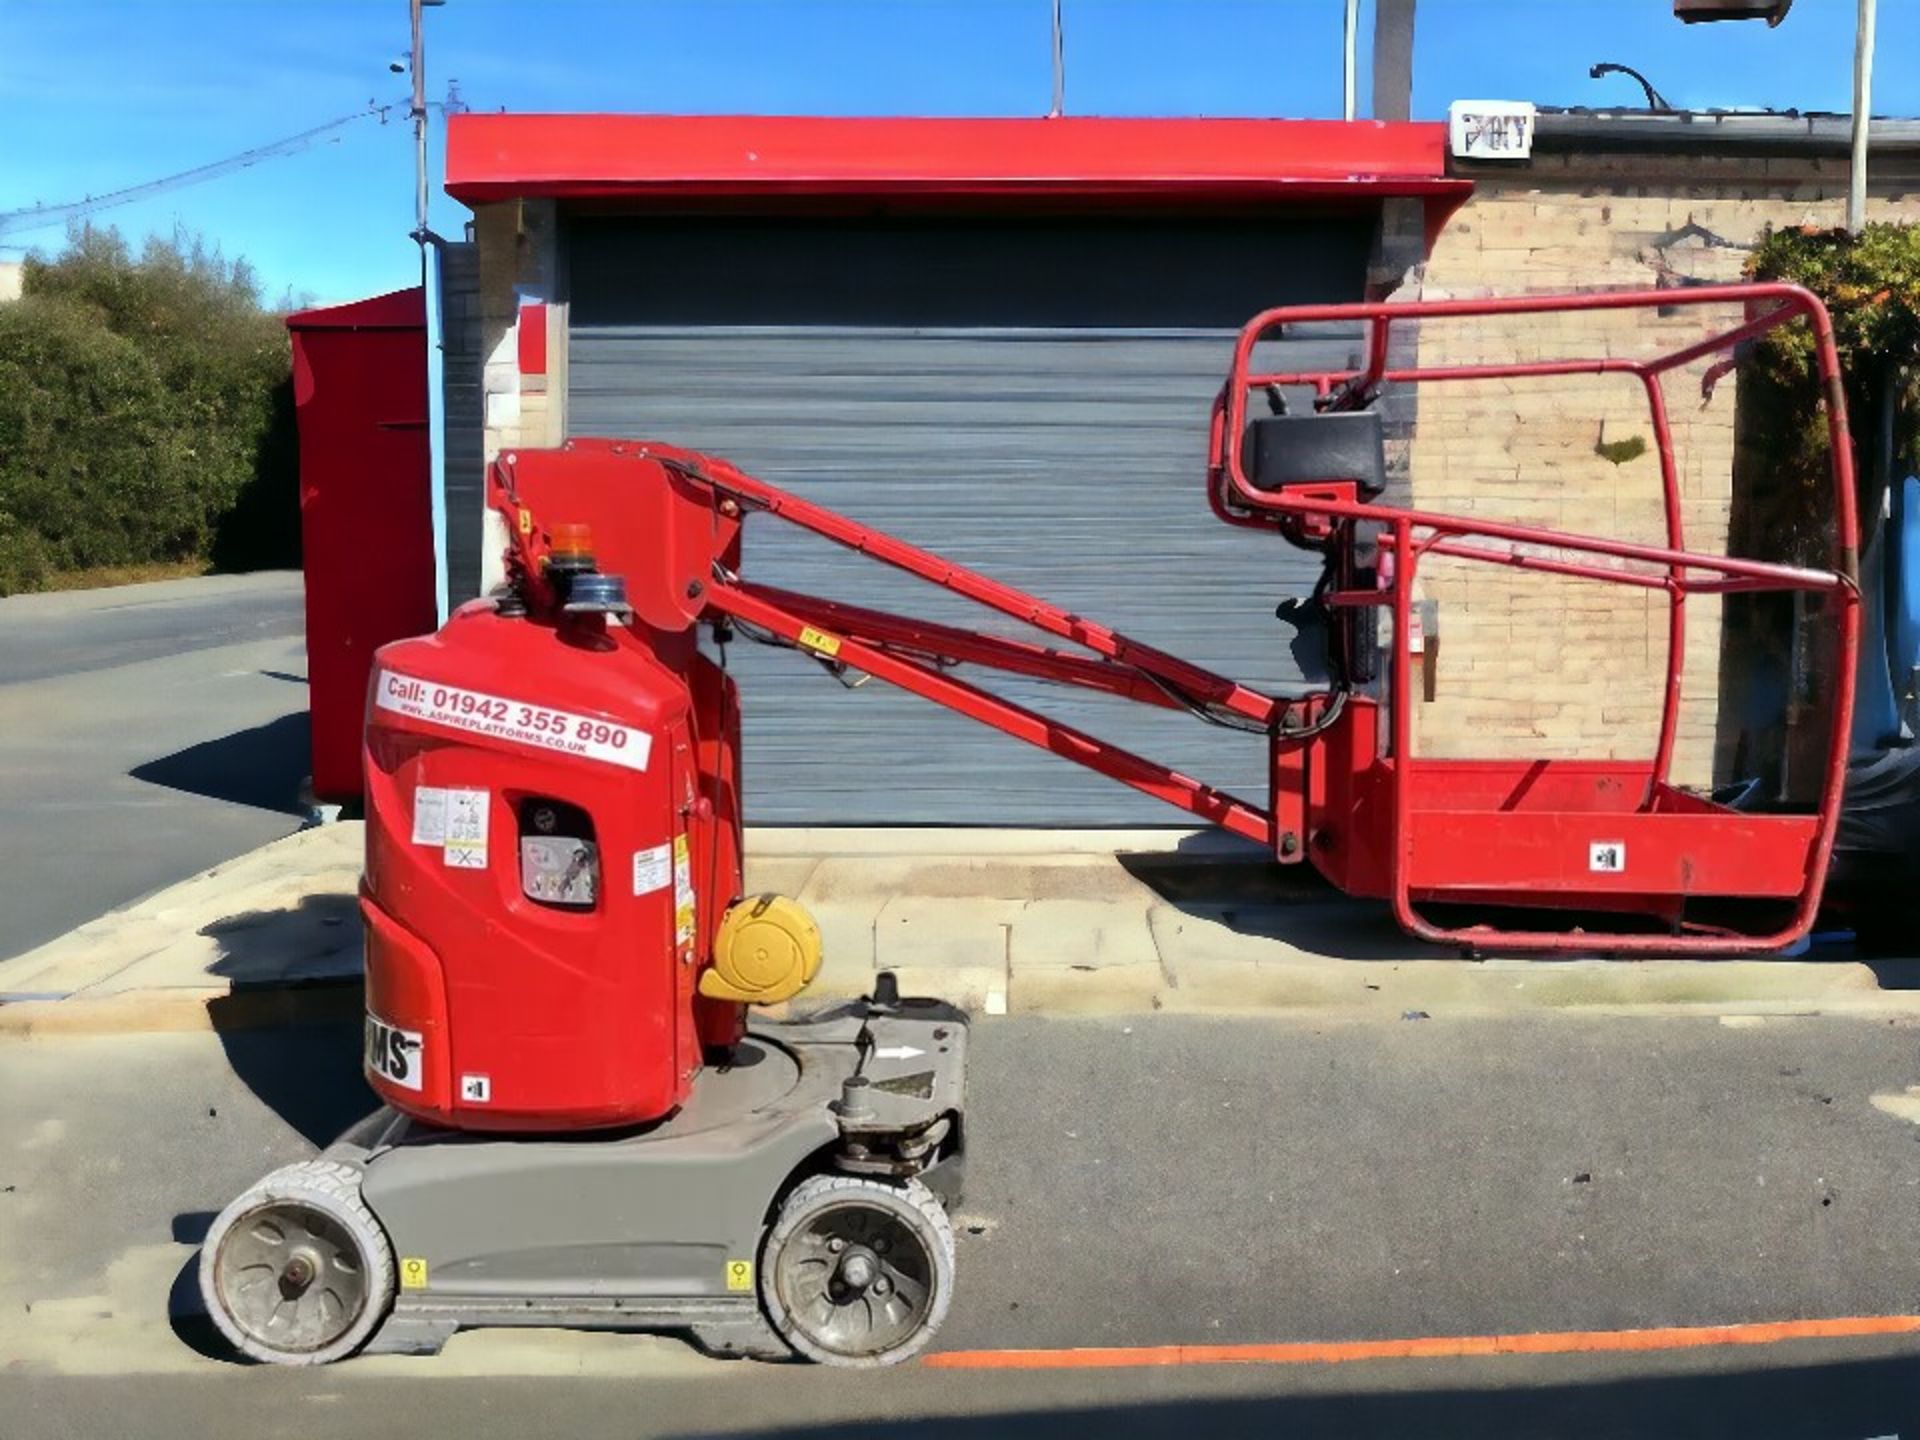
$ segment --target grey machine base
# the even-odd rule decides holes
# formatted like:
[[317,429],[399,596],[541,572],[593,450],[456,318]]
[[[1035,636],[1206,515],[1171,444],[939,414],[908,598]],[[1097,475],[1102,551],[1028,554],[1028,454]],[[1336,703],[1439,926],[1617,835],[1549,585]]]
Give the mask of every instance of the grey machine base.
[[392,1312],[366,1346],[366,1353],[434,1353],[459,1330],[506,1325],[684,1332],[709,1353],[771,1358],[791,1355],[761,1311],[758,1281],[762,1242],[787,1191],[811,1173],[917,1176],[950,1206],[957,1203],[963,1158],[961,1121],[967,1027],[965,1014],[938,1001],[908,1000],[882,1005],[859,1001],[810,1018],[756,1026],[729,1064],[703,1070],[687,1103],[666,1120],[641,1129],[601,1134],[507,1138],[435,1129],[383,1108],[354,1127],[325,1153],[362,1169],[364,1198],[390,1238],[400,1285]]

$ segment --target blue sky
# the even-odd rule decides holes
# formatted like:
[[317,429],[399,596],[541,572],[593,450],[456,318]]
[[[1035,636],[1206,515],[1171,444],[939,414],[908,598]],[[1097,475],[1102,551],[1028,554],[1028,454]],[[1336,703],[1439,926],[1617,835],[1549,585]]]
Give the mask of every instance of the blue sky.
[[[874,114],[1035,114],[1049,103],[1048,0],[451,0],[428,13],[430,90],[437,99],[451,77],[475,109]],[[406,0],[0,0],[0,211],[71,200],[202,164],[405,94],[405,78],[388,72],[407,47]],[[1676,105],[1848,109],[1854,0],[1797,0],[1785,24],[1678,25],[1665,0],[1418,0],[1415,113],[1439,118],[1452,98],[1524,98],[1544,104],[1639,104],[1639,89],[1623,77],[1589,80],[1589,64],[1610,59],[1641,68]],[[413,283],[412,150],[404,115],[358,121],[297,153],[99,215],[134,236],[190,227],[254,262],[270,294],[341,300]],[[1339,110],[1341,0],[1065,0],[1071,114],[1336,116]],[[1920,0],[1882,0],[1875,113],[1920,115]],[[0,257],[61,242],[60,231],[0,231]],[[465,210],[438,196],[434,225],[457,234]]]

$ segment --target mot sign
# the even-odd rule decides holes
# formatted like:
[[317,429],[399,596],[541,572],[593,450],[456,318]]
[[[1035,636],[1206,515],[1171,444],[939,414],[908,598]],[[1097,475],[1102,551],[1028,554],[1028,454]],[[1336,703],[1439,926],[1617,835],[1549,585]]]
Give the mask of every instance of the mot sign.
[[1456,100],[1449,107],[1449,138],[1451,155],[1456,158],[1479,160],[1524,160],[1530,157],[1534,134],[1536,110],[1531,102],[1491,100]]

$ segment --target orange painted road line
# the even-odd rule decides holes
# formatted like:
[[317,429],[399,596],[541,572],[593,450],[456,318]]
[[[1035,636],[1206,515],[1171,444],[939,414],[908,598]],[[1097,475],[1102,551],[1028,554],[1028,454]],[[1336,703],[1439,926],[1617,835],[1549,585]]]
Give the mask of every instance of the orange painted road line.
[[1763,1345],[1803,1339],[1850,1338],[1920,1333],[1920,1315],[1891,1315],[1763,1322],[1714,1326],[1396,1339],[1370,1341],[950,1351],[931,1354],[920,1363],[929,1367],[952,1369],[1066,1369],[1228,1364],[1336,1364],[1373,1360],[1660,1351],[1722,1346]]

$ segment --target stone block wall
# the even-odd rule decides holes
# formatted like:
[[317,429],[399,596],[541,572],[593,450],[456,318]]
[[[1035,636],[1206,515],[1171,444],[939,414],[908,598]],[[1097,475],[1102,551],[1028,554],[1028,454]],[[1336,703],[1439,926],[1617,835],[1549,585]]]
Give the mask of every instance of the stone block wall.
[[[1523,166],[1476,174],[1477,191],[1440,234],[1422,273],[1399,293],[1433,298],[1620,287],[1648,288],[1736,280],[1751,247],[1769,226],[1841,223],[1846,193],[1845,161],[1820,157],[1540,154]],[[1421,564],[1421,594],[1438,605],[1435,698],[1418,707],[1417,747],[1430,755],[1650,757],[1658,731],[1668,642],[1668,602],[1661,592],[1543,575],[1435,557]],[[1410,503],[1420,507],[1652,543],[1665,543],[1662,487],[1646,395],[1633,376],[1597,375],[1591,377],[1423,385],[1409,464]],[[1659,316],[1652,311],[1421,327],[1421,363],[1585,355],[1648,355],[1738,322],[1737,312],[1698,306]],[[1704,391],[1708,363],[1668,375],[1663,390],[1674,436],[1687,548],[1724,551],[1732,500],[1735,379],[1726,374]],[[1673,777],[1682,784],[1709,785],[1727,760],[1718,722],[1722,665],[1719,602],[1698,596],[1686,604],[1685,686]],[[1883,186],[1870,200],[1869,217],[1920,220],[1920,184],[1910,191]],[[1633,458],[1598,451],[1638,437],[1647,448]]]

